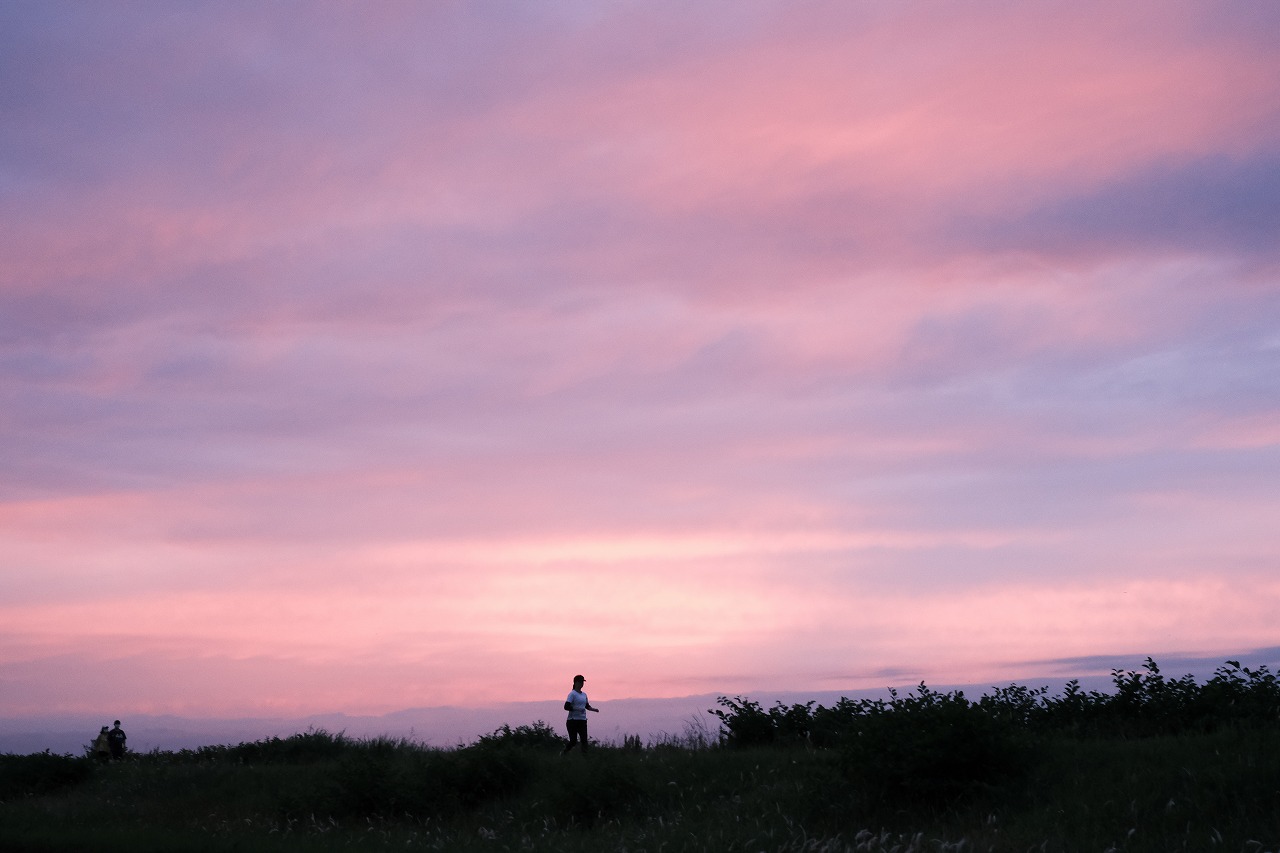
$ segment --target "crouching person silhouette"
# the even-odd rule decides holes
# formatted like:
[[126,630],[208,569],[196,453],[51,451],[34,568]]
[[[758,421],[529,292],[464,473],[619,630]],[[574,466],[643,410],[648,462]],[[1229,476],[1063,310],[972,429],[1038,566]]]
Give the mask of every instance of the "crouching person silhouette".
[[573,686],[564,704],[564,709],[569,712],[566,725],[569,737],[569,742],[561,754],[569,753],[580,739],[584,755],[588,749],[588,732],[586,711],[596,712],[600,710],[591,705],[583,689],[585,677],[579,674],[574,677]]

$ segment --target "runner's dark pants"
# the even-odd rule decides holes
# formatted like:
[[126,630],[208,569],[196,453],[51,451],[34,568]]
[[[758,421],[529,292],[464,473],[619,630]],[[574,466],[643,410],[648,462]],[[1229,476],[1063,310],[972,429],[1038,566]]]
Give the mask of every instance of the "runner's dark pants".
[[588,745],[587,720],[568,720],[566,724],[569,737],[569,742],[563,752],[567,752],[573,748],[579,739],[581,740],[583,751],[587,750]]

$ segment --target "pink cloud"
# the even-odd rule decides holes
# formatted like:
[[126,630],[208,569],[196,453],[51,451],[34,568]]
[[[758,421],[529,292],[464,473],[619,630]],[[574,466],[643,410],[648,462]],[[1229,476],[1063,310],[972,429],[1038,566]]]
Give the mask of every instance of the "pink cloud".
[[[872,685],[897,670],[948,682],[1014,672],[1025,660],[1273,645],[1274,444],[1276,290],[1267,263],[1278,77],[1268,30],[1192,3],[1146,7],[764,7],[734,15],[532,8],[487,19],[483,10],[388,5],[356,14],[335,7],[303,23],[270,10],[192,9],[145,28],[91,12],[69,21],[32,11],[0,37],[14,68],[13,122],[0,129],[6,191],[0,203],[0,564],[0,675],[11,707],[86,708],[105,700],[138,710],[365,708],[539,697],[581,668],[616,695]],[[1238,612],[1231,585],[1252,590]]]
[[[75,653],[61,664],[46,651],[32,657],[60,670],[88,665],[120,672],[131,698],[118,682],[107,695],[135,712],[224,712],[246,701],[214,698],[213,687],[253,696],[252,709],[296,711],[320,705],[370,712],[426,704],[479,703],[541,698],[567,669],[591,669],[614,695],[681,695],[692,677],[726,691],[775,687],[828,689],[836,672],[845,690],[884,686],[875,661],[910,661],[928,681],[978,681],[1035,675],[1025,661],[1096,654],[1159,642],[1163,651],[1194,647],[1210,653],[1246,646],[1267,629],[1280,592],[1266,577],[1254,577],[1247,599],[1222,580],[1202,579],[1031,585],[932,595],[915,590],[890,595],[868,591],[832,596],[830,589],[799,583],[756,590],[754,581],[729,572],[711,595],[694,587],[687,598],[676,577],[628,581],[573,571],[486,577],[471,598],[412,593],[399,599],[351,596],[328,600],[300,592],[295,600],[202,599],[157,601],[151,608],[128,603],[114,618],[127,623],[152,625],[168,642],[123,637],[66,633],[69,625],[101,624],[101,615],[56,607],[27,615],[36,624],[12,626],[64,637],[60,647]],[[70,690],[60,709],[86,710]],[[568,605],[584,593],[595,603],[588,609]],[[806,647],[803,659],[787,649]]]
[[[178,137],[194,156],[226,164],[191,176],[202,191],[193,195],[167,161],[67,199],[45,214],[10,218],[16,263],[8,264],[10,289],[120,270],[129,279],[167,277],[192,265],[221,264],[388,228],[511,230],[524,228],[568,205],[606,204],[623,222],[640,215],[641,231],[612,235],[604,251],[578,246],[558,262],[580,257],[615,275],[621,262],[642,275],[660,253],[679,250],[688,265],[705,245],[654,247],[654,236],[670,241],[682,221],[761,263],[752,246],[782,226],[805,228],[813,245],[854,239],[875,257],[925,250],[937,210],[1017,210],[1064,187],[1099,184],[1135,167],[1220,153],[1241,157],[1273,142],[1266,105],[1276,101],[1270,54],[1229,38],[1190,43],[1185,18],[1171,14],[1155,29],[1148,15],[1115,10],[1102,27],[1092,16],[1002,10],[977,17],[911,13],[872,20],[789,22],[787,40],[748,39],[684,55],[674,65],[623,66],[590,82],[572,76],[569,61],[554,69],[554,83],[461,115],[425,108],[406,119],[399,90],[364,92],[359,121],[349,128],[324,118],[352,106],[346,99],[299,116],[297,126],[245,120],[225,111],[194,115],[201,132]],[[462,275],[484,274],[484,257],[469,257]],[[1134,42],[1129,18],[1141,18],[1146,41]],[[812,253],[784,258],[787,266],[815,262]],[[652,271],[667,277],[677,258]],[[282,101],[295,90],[268,91]],[[715,219],[740,223],[727,232]],[[217,131],[231,118],[236,132]],[[896,35],[909,33],[912,51]],[[493,258],[503,268],[516,259]]]

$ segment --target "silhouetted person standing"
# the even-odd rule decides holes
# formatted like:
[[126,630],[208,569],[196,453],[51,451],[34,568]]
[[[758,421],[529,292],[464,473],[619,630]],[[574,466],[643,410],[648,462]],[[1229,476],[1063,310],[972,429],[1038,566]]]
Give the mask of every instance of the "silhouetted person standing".
[[586,711],[596,712],[600,710],[590,705],[587,695],[582,690],[585,680],[583,675],[575,675],[573,682],[573,687],[568,695],[564,705],[565,710],[569,712],[566,725],[569,737],[569,742],[561,754],[571,751],[580,739],[584,755],[588,748],[588,732]]
[[116,720],[112,729],[107,734],[112,759],[123,759],[125,748],[127,738],[125,733],[121,728],[121,722]]
[[104,762],[108,760],[111,754],[110,741],[108,726],[103,725],[92,745],[92,752],[95,759]]

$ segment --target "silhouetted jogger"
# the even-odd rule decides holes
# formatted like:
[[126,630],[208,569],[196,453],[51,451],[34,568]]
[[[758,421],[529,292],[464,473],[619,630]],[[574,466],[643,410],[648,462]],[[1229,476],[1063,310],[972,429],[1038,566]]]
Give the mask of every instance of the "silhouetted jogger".
[[569,712],[566,725],[569,737],[569,742],[562,752],[564,754],[572,750],[577,742],[581,740],[583,752],[588,750],[588,742],[587,711],[597,712],[600,710],[590,705],[587,695],[582,690],[585,680],[584,676],[579,674],[574,677],[572,689],[568,695],[564,705],[565,710]]

